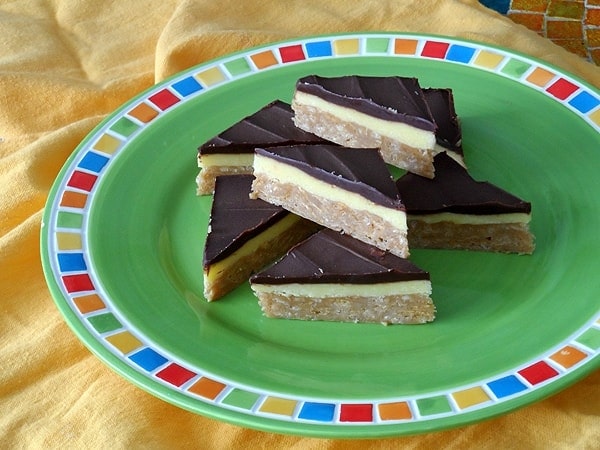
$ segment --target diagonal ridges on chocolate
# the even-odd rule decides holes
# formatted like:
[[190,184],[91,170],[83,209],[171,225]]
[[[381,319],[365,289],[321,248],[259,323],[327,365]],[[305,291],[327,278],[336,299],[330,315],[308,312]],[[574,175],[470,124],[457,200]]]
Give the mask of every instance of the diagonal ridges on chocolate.
[[397,180],[396,184],[408,213],[414,215],[447,212],[462,214],[478,214],[527,213],[531,213],[531,204],[508,192],[490,183],[473,179],[466,169],[442,151],[434,159],[436,177],[433,180],[410,173],[407,173]]
[[417,280],[429,280],[429,274],[410,261],[379,249],[349,236],[328,229],[324,229],[308,238],[291,249],[286,256],[270,267],[252,276],[251,282],[268,284],[309,283],[350,283],[363,284]]
[[205,143],[199,149],[200,154],[221,153],[246,151],[252,152],[255,146],[285,145],[295,143],[324,142],[324,139],[318,137],[313,134],[297,128],[293,122],[293,112],[289,104],[276,99],[251,115],[244,118]]
[[204,258],[204,265],[211,264],[228,256],[253,237],[290,213],[280,207],[271,204],[259,199],[250,199],[249,195],[253,178],[252,175],[232,175],[217,177],[209,225],[209,232],[206,239]]

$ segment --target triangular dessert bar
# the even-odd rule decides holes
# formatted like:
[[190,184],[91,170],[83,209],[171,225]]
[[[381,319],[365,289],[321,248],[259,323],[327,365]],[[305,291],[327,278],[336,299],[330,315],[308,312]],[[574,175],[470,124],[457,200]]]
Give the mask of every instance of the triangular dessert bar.
[[298,127],[346,147],[362,148],[366,147],[379,148],[385,161],[390,164],[430,178],[434,176],[433,159],[436,152],[436,123],[417,79],[393,76],[389,77],[347,76],[329,78],[312,75],[297,80],[292,105],[295,114],[294,121]]
[[290,250],[285,256],[270,267],[252,276],[250,280],[252,290],[258,298],[262,310],[265,316],[290,319],[380,323],[389,324],[410,324],[430,322],[435,318],[435,308],[431,297],[431,284],[429,274],[406,259],[401,258],[346,235],[328,229],[324,229],[308,238]]
[[534,251],[534,238],[529,229],[531,217],[531,204],[488,182],[477,181],[472,178],[466,169],[445,153],[440,153],[435,157],[436,177],[431,180],[408,172],[396,181],[397,186],[407,211],[409,231],[408,235],[411,248],[438,248],[509,252],[528,254]]
[[331,229],[349,234],[356,238],[402,257],[408,257],[409,253],[406,231],[405,211],[388,168],[377,149],[344,148],[333,145],[299,145],[255,150],[254,169],[255,179],[252,186],[252,196],[280,206],[298,215]]
[[208,231],[205,244],[203,259],[204,295],[208,301],[216,300],[247,280],[251,274],[285,254],[292,246],[316,231],[319,227],[315,224],[259,199],[255,200],[249,198],[253,175],[229,175],[217,177]]
[[212,194],[214,187],[214,181],[217,175],[244,173],[252,174],[252,164],[255,147],[267,147],[302,143],[321,142],[325,140],[296,127],[293,122],[293,112],[289,104],[279,100],[275,100],[251,115],[244,118],[200,146],[198,150],[198,164],[200,171],[196,179],[198,195]]

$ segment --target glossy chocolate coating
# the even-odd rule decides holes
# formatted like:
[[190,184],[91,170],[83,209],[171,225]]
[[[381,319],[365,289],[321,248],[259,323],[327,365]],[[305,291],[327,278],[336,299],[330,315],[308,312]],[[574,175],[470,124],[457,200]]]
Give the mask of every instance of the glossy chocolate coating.
[[312,75],[299,79],[295,87],[298,91],[319,97],[337,105],[353,109],[384,120],[405,123],[415,127],[429,131],[435,131],[436,127],[432,114],[425,100],[423,92],[416,78],[394,77],[372,77],[355,75],[329,78]]
[[463,154],[462,145],[462,134],[458,116],[455,110],[453,94],[451,89],[437,88],[428,88],[423,90],[425,97],[437,126],[436,136],[436,140],[439,145],[452,151]]
[[257,146],[266,147],[280,145],[289,145],[297,143],[327,142],[311,133],[298,129],[293,122],[293,112],[290,105],[277,99],[268,104],[255,113],[246,117],[202,145],[199,149],[200,154],[229,153],[252,153]]
[[315,144],[311,145],[283,146],[266,149],[257,148],[254,152],[258,155],[270,158],[297,168],[319,180],[338,186],[344,189],[361,195],[376,203],[387,207],[404,210],[398,192],[388,168],[377,149],[347,148],[334,145],[327,145]]
[[429,274],[408,260],[384,251],[344,234],[328,229],[323,229],[292,248],[287,255],[270,267],[252,276],[250,282],[265,284],[312,283],[343,283],[366,284],[415,280],[430,280]]
[[464,168],[443,151],[434,157],[435,178],[431,179],[425,178],[415,174],[407,173],[397,180],[396,184],[409,215],[420,215],[446,212],[462,214],[487,215],[509,213],[531,213],[531,204],[488,182],[475,181]]
[[204,254],[204,266],[214,263],[227,257],[251,239],[282,219],[290,213],[282,208],[268,203],[259,199],[250,199],[249,195],[253,179],[253,175],[227,175],[217,177],[216,181],[209,226],[209,231],[207,235]]

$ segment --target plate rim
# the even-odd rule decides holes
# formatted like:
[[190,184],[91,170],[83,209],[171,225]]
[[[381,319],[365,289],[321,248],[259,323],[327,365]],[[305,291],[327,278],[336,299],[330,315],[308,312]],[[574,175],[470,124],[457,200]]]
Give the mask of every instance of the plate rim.
[[[281,49],[290,47],[292,43],[305,46],[309,42],[357,40],[362,44],[371,37],[389,39],[388,47],[392,39],[417,40],[419,46],[412,55],[386,55],[401,57],[445,59],[438,56],[442,53],[430,53],[437,56],[424,56],[425,42],[447,43],[446,52],[452,45],[493,50],[503,56],[502,60],[520,59],[534,64],[534,69],[540,68],[554,74],[554,80],[561,79],[575,82],[580,87],[560,101],[564,103],[583,87],[587,93],[600,98],[599,90],[586,81],[549,63],[523,53],[491,44],[460,38],[433,34],[367,31],[359,32],[324,34],[292,38],[243,49],[191,67],[168,77],[138,94],[113,111],[85,137],[66,160],[50,190],[44,210],[40,239],[42,265],[47,284],[54,301],[69,326],[83,343],[102,361],[126,379],[152,394],[184,409],[238,425],[268,431],[324,437],[364,437],[393,436],[439,430],[464,425],[497,416],[541,400],[567,387],[600,367],[599,349],[590,349],[586,357],[572,368],[567,368],[558,379],[548,378],[533,390],[493,405],[492,413],[481,417],[480,411],[491,407],[471,408],[441,418],[437,416],[422,420],[399,419],[387,422],[380,419],[367,423],[363,420],[349,420],[346,424],[340,419],[341,409],[346,405],[357,405],[365,402],[341,402],[334,407],[335,422],[323,422],[316,412],[309,420],[301,418],[297,405],[291,418],[284,419],[279,411],[260,414],[258,410],[226,409],[198,396],[192,401],[178,390],[173,391],[169,380],[157,379],[155,369],[149,374],[132,374],[131,366],[123,367],[125,357],[116,355],[106,342],[98,342],[97,330],[83,319],[89,318],[74,306],[71,293],[65,285],[65,276],[81,275],[82,265],[69,266],[67,262],[62,269],[56,259],[51,260],[59,251],[50,251],[56,234],[59,195],[66,189],[67,177],[75,172],[102,175],[104,166],[97,172],[81,169],[81,159],[93,145],[97,146],[101,137],[107,136],[108,127],[135,105],[148,102],[150,98],[163,92],[165,98],[157,100],[158,115],[168,112],[174,104],[169,105],[168,93],[177,93],[173,86],[189,78],[191,74],[210,70],[242,56],[246,58],[261,51],[270,51],[277,58],[275,50],[279,50],[279,60],[274,66],[255,70],[244,76],[299,62],[292,59],[285,61]],[[590,111],[600,112],[598,105],[586,113],[577,112],[596,132],[600,132],[600,119],[592,121]],[[586,323],[585,329],[600,329],[600,311]],[[74,287],[76,294],[87,293],[90,289],[80,290],[88,280],[77,278],[81,284]],[[362,54],[335,55],[321,56],[327,58],[370,56]],[[75,191],[86,191],[88,184],[75,183]],[[546,352],[544,363],[551,356],[552,348]],[[204,82],[205,93],[211,89],[210,83]],[[117,156],[123,147],[118,147],[112,150]],[[62,211],[71,212],[72,208],[63,206]],[[497,64],[491,71],[499,73]],[[460,60],[445,62],[461,64]],[[556,369],[554,361],[548,365]],[[187,96],[179,93],[182,101]],[[290,58],[299,56],[290,52]],[[580,329],[572,334],[581,335]],[[236,81],[235,75],[228,81]],[[193,99],[198,92],[190,94]],[[357,409],[356,417],[361,417]]]

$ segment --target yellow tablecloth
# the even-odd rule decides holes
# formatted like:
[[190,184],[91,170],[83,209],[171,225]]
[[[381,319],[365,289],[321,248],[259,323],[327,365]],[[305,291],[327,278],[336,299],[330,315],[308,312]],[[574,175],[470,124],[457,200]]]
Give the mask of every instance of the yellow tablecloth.
[[0,1],[0,303],[0,447],[5,448],[392,448],[598,448],[600,444],[600,371],[593,374],[559,394],[508,415],[458,429],[417,436],[381,440],[347,441],[294,437],[249,430],[195,415],[163,402],[122,379],[90,353],[68,328],[55,306],[45,285],[39,257],[39,240],[42,211],[50,187],[64,161],[90,129],[120,104],[164,77],[226,53],[264,43],[306,35],[350,31],[408,31],[451,35],[502,45],[546,60],[600,87],[600,70],[509,20],[480,6],[476,0],[348,0],[322,1],[158,0],[65,2],[37,0],[8,1]]

